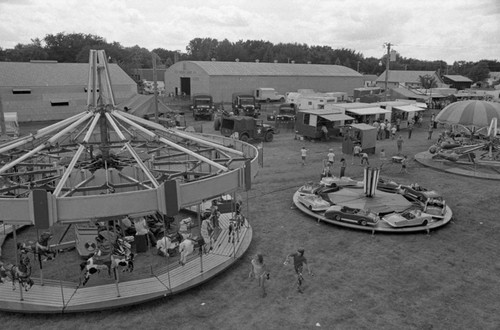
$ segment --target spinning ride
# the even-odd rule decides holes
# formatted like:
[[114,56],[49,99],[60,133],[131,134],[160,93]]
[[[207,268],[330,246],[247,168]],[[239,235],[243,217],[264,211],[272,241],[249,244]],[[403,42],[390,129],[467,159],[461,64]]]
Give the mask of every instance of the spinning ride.
[[[437,192],[424,189],[417,184],[403,185],[379,178],[379,169],[365,168],[364,180],[358,184],[338,185],[334,182],[353,182],[353,180],[334,178],[327,180],[322,180],[318,185],[309,183],[299,188],[293,197],[294,203],[298,209],[317,220],[345,227],[375,232],[403,233],[424,231],[429,232],[448,223],[452,218],[452,212],[444,200]],[[327,210],[311,208],[304,200],[306,194],[314,196],[330,204]]]
[[[0,221],[6,226],[18,227],[24,225],[34,225],[38,229],[46,229],[55,224],[83,223],[127,216],[139,217],[158,213],[173,217],[182,209],[199,205],[215,197],[248,188],[252,177],[256,176],[258,149],[249,144],[218,136],[193,134],[165,127],[157,123],[131,115],[116,105],[104,51],[91,50],[89,59],[88,104],[86,111],[39,130],[35,133],[0,144]],[[177,271],[179,279],[172,282],[176,275],[163,272],[155,273],[155,278],[136,283],[131,281],[103,287],[70,288],[48,282],[34,285],[28,293],[20,296],[4,290],[6,286],[0,285],[0,309],[25,312],[62,312],[98,310],[132,304],[175,293],[204,282],[229,266],[245,252],[251,242],[252,228],[246,223],[239,243],[228,246],[219,244],[218,256],[202,258],[189,268],[191,273],[187,274]],[[230,213],[221,225],[223,238],[229,228]],[[132,295],[119,290],[122,284],[129,288],[137,287]],[[93,300],[89,297],[96,292],[101,293]],[[144,287],[144,282],[151,282],[150,287]]]

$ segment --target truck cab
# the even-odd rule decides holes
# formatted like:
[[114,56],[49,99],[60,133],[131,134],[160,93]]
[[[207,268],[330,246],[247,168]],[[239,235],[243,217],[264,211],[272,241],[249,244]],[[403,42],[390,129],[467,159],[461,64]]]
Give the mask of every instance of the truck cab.
[[278,94],[276,90],[273,88],[257,88],[254,93],[256,100],[259,102],[268,102],[266,103],[275,102],[284,102],[285,100],[285,96],[281,94]]
[[256,103],[256,99],[253,95],[243,94],[233,94],[233,98],[232,109],[233,114],[237,116],[239,115],[243,116],[247,116],[257,118],[260,114],[260,106]]
[[223,117],[222,120],[220,130],[222,135],[228,137],[234,137],[245,142],[251,139],[258,140],[263,140],[266,142],[271,142],[274,136],[277,132],[273,126],[266,124],[264,124],[262,120],[258,120],[254,118],[242,116],[232,116],[228,117]]
[[190,108],[193,112],[193,116],[195,120],[202,119],[212,120],[214,117],[215,108],[212,96],[203,94],[198,94],[193,96],[192,100],[192,104]]

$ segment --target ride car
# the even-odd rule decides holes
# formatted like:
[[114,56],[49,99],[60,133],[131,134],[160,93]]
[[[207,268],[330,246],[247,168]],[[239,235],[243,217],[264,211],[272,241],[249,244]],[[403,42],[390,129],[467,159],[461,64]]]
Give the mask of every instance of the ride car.
[[400,213],[395,212],[382,217],[382,220],[389,224],[391,227],[395,227],[399,228],[403,227],[420,226],[425,226],[429,224],[432,220],[432,215],[424,213],[418,209],[410,209],[412,210],[407,210]]
[[325,212],[324,216],[329,219],[337,221],[343,221],[355,223],[362,226],[373,225],[377,224],[380,219],[378,215],[371,211],[357,208],[353,208],[345,206],[337,205],[333,205],[328,208]]
[[408,186],[401,186],[401,194],[407,198],[407,199],[414,200],[418,201],[424,204],[431,198],[437,200],[443,200],[443,197],[437,192],[433,190],[428,190],[415,183]]
[[309,210],[317,212],[318,211],[323,211],[327,210],[330,206],[330,203],[329,203],[319,196],[314,194],[309,194],[299,193],[298,199],[300,203],[301,203],[309,209]]
[[391,180],[386,179],[379,177],[379,180],[377,184],[377,189],[382,191],[392,193],[396,193],[401,189],[401,185]]
[[362,181],[358,181],[354,180],[349,177],[341,177],[341,178],[333,176],[334,177],[325,177],[321,179],[320,184],[321,184],[327,187],[355,187],[362,188],[364,185]]
[[423,212],[429,214],[434,218],[439,219],[443,219],[445,215],[446,211],[446,204],[445,200],[439,199],[429,198],[424,205]]

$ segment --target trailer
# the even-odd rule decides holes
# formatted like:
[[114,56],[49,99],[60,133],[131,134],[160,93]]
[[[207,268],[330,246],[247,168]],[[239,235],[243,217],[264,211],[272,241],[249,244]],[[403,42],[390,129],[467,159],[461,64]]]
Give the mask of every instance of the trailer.
[[321,139],[319,138],[327,139],[331,137],[337,137],[342,135],[342,127],[347,124],[352,122],[354,118],[345,114],[340,110],[335,109],[329,110],[322,109],[322,110],[315,109],[313,110],[303,110],[298,112],[296,117],[295,128],[297,134],[307,139]]

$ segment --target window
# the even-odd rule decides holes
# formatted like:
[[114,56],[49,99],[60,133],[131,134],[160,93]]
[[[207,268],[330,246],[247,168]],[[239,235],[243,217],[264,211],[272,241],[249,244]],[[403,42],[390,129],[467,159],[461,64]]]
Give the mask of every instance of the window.
[[13,94],[31,94],[31,89],[14,89],[12,90]]
[[51,106],[69,106],[69,101],[65,100],[61,100],[57,101],[51,101]]

